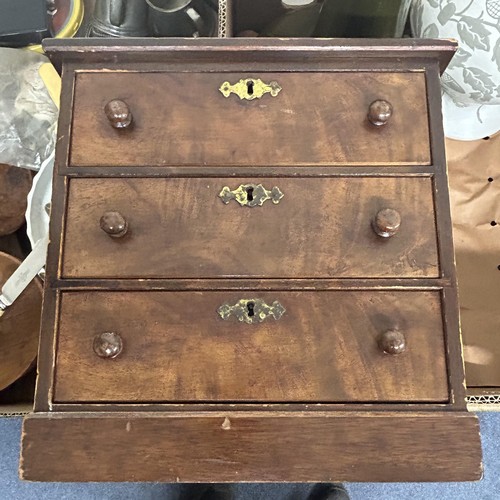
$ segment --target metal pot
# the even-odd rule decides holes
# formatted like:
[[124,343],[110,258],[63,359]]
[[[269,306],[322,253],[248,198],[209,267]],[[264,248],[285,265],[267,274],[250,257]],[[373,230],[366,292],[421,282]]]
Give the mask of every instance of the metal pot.
[[147,19],[148,7],[145,0],[96,0],[93,16],[89,30],[89,36],[100,37],[139,37],[148,35]]

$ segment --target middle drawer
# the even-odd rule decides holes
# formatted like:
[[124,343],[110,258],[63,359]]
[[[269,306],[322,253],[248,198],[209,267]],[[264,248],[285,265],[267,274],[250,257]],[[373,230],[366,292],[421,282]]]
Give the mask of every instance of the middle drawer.
[[439,277],[439,270],[432,181],[429,177],[334,177],[330,178],[240,178],[70,179],[62,269],[62,277],[109,278],[362,278],[398,278]]

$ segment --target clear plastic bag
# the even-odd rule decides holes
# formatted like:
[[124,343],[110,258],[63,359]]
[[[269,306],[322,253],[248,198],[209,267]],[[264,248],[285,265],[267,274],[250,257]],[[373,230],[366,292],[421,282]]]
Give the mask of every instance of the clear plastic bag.
[[0,48],[0,163],[37,170],[51,154],[55,147],[58,110],[51,98],[39,74],[39,67],[49,60],[43,55],[20,49]]

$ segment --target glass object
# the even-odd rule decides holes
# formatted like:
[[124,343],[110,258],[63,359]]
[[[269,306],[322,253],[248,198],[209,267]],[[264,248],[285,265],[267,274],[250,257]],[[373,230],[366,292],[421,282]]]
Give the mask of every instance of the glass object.
[[216,35],[217,27],[217,13],[206,0],[146,0],[149,10],[148,15],[148,19],[150,31],[153,36],[196,37],[208,37]]
[[325,0],[314,36],[321,37],[372,37],[377,38],[402,37],[407,18],[411,0]]

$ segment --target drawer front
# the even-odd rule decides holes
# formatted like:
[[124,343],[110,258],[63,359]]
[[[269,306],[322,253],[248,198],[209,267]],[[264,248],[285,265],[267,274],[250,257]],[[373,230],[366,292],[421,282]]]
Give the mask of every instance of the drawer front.
[[376,291],[272,292],[243,291],[239,292],[67,292],[62,294],[61,310],[57,345],[55,402],[181,402],[185,401],[296,402],[446,401],[448,397],[440,297],[439,292],[386,292]]
[[[77,73],[76,80],[70,162],[74,166],[118,166],[209,165],[216,166],[239,165],[313,165],[356,164],[365,165],[430,164],[430,152],[425,77],[424,73],[265,73],[257,74],[205,73],[153,73],[108,72],[104,73]],[[234,83],[247,78],[259,79],[265,83],[276,81],[282,89],[274,98],[270,92],[252,100],[240,99],[235,93],[226,98],[220,90],[224,82]],[[392,115],[382,127],[373,125],[366,119],[371,103],[378,100],[388,101],[392,107]],[[257,95],[259,87],[256,82],[253,93]]]
[[[179,178],[145,179],[71,179],[63,258],[63,277],[114,278],[204,278],[227,277],[296,278],[325,277],[395,277],[400,278],[435,277],[439,275],[432,183],[431,178],[283,178],[235,179],[213,178],[197,179]],[[385,209],[395,210],[400,218],[400,225],[393,237],[377,235],[374,222]],[[103,229],[99,223],[110,214],[120,218],[128,231],[122,236],[105,232],[116,230],[111,220]],[[236,198],[254,206],[240,205]]]

